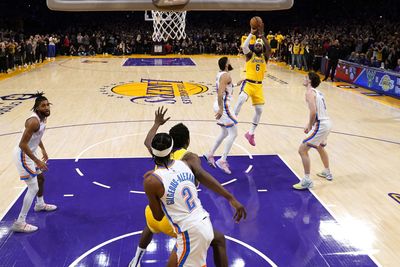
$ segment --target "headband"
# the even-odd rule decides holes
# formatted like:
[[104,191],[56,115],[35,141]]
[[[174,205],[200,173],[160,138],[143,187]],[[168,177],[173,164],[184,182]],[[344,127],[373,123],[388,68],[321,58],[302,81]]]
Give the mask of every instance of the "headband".
[[263,47],[264,43],[263,40],[259,38],[257,40],[256,38],[255,44],[261,44]]
[[171,152],[173,148],[174,143],[172,139],[171,140],[172,142],[170,147],[163,150],[158,150],[152,147],[151,148],[153,155],[157,157],[164,157],[168,156]]

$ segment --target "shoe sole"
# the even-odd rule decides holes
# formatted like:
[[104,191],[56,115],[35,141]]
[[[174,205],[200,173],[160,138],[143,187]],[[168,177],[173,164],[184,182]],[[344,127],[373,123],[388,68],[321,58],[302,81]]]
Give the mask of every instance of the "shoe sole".
[[332,181],[333,179],[333,177],[329,178],[326,176],[319,174],[317,174],[317,176],[325,179],[329,181]]
[[57,210],[59,208],[57,207],[54,209],[50,210],[42,209],[38,209],[34,208],[34,211],[37,212],[52,212]]
[[13,232],[18,233],[32,233],[38,231],[38,229],[31,231],[17,230],[12,229]]
[[312,189],[314,187],[313,183],[311,184],[307,187],[297,188],[296,189],[293,184],[292,188],[294,189],[297,190],[303,190]]
[[18,233],[32,233],[37,231],[39,230],[38,226],[35,230],[28,231],[23,229],[17,229],[13,227],[11,227],[11,231]]

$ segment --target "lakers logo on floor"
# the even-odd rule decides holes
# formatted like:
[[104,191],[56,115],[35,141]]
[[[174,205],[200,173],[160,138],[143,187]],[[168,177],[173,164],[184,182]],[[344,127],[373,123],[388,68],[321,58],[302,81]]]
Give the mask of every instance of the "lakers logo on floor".
[[393,199],[400,204],[400,194],[396,193],[389,193],[388,195]]
[[13,94],[2,96],[0,96],[0,115],[2,115],[12,110],[17,106],[23,103],[21,102],[24,100],[30,99],[35,97],[35,94],[32,94],[28,93],[26,94]]
[[110,91],[103,87],[100,91],[104,94],[121,96],[130,98],[130,101],[137,104],[150,104],[154,103],[175,104],[180,99],[183,104],[192,104],[191,96],[201,94],[208,91],[208,87],[200,83],[177,81],[142,79],[140,82],[121,83],[117,85],[114,84],[109,87]]

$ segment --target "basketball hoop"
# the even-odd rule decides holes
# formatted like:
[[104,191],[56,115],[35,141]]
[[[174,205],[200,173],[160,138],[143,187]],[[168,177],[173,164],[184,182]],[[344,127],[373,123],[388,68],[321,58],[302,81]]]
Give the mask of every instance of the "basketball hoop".
[[186,38],[185,28],[186,24],[186,11],[163,11],[151,10],[152,16],[153,26],[153,30],[152,39],[156,42],[167,41],[170,39],[176,39],[178,40]]

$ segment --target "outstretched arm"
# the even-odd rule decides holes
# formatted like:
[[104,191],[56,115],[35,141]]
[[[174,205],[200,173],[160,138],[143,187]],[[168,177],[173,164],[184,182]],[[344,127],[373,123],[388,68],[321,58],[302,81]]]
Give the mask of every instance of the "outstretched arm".
[[196,154],[192,153],[186,153],[183,159],[189,166],[192,170],[197,180],[202,184],[216,193],[222,196],[228,200],[231,205],[236,211],[233,218],[238,223],[242,218],[246,219],[247,214],[245,209],[243,205],[228,191],[210,174],[202,168],[200,159]]
[[250,60],[252,56],[252,51],[250,49],[249,45],[251,40],[254,34],[255,35],[257,33],[257,29],[251,29],[251,33],[248,36],[243,44],[242,48],[243,52],[243,53],[246,57],[246,61]]
[[170,117],[169,117],[166,119],[164,119],[164,115],[165,115],[168,109],[166,107],[165,111],[163,105],[160,109],[160,106],[155,113],[155,117],[153,126],[152,127],[149,131],[145,139],[144,144],[150,153],[151,154],[152,154],[151,149],[151,143],[154,137],[157,132],[158,128],[170,119]]

